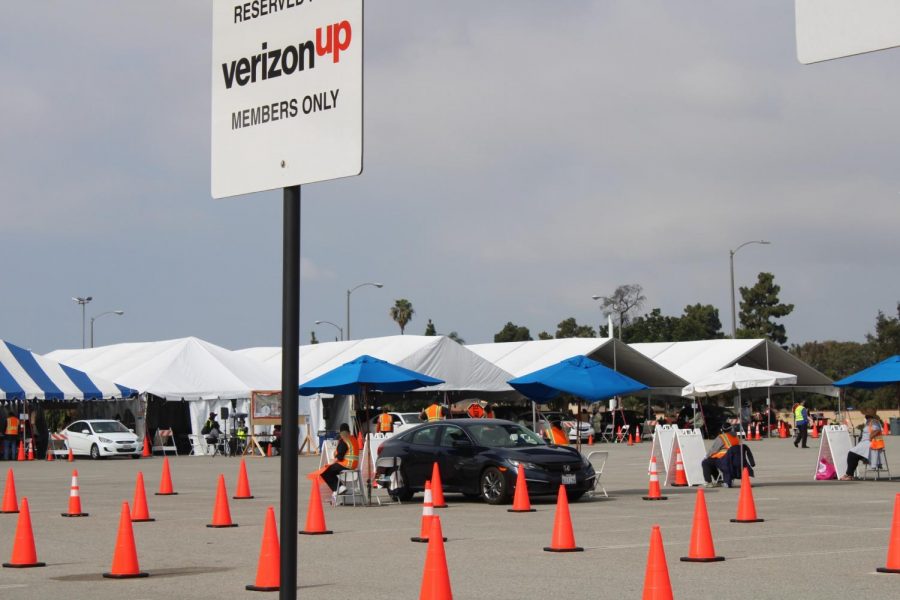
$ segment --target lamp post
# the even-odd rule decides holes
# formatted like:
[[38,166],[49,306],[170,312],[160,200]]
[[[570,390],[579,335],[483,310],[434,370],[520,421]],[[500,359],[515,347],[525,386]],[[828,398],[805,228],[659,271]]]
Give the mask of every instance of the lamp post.
[[347,340],[351,340],[350,327],[350,299],[352,292],[359,288],[366,286],[372,286],[378,288],[382,288],[384,284],[373,282],[365,282],[347,290],[346,295],[346,336]]
[[730,256],[730,283],[731,305],[732,339],[736,339],[736,316],[735,293],[734,270],[734,256],[742,247],[753,244],[768,245],[772,242],[761,240],[751,240],[743,243],[733,250],[729,250]]
[[92,301],[92,296],[87,296],[85,297],[72,297],[72,300],[81,306],[82,310],[82,348],[85,349],[85,308],[88,303]]
[[94,321],[104,316],[113,314],[119,316],[124,316],[124,310],[115,310],[101,313],[90,318],[90,347],[93,348],[94,346]]
[[340,336],[340,340],[343,341],[343,328],[334,323],[330,321],[322,320],[316,320],[315,323],[316,325],[327,324],[332,326],[336,328],[339,332]]

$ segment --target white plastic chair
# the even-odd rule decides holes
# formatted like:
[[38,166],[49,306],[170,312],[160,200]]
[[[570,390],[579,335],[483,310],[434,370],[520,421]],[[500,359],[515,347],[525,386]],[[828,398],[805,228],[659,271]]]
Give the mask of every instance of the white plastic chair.
[[338,489],[345,488],[341,493],[335,494],[335,504],[346,504],[348,497],[352,502],[355,507],[357,502],[358,497],[364,506],[365,502],[365,495],[362,483],[362,479],[359,468],[355,469],[345,469],[337,474],[338,485]]
[[202,456],[206,455],[206,443],[203,435],[196,434],[189,434],[188,438],[191,448],[189,456]]

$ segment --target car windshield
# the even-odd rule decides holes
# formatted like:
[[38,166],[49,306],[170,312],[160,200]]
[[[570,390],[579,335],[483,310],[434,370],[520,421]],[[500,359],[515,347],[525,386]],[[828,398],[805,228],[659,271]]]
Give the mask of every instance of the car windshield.
[[130,431],[118,421],[102,421],[100,422],[95,422],[91,424],[95,433],[99,434],[104,433],[127,433]]
[[467,428],[479,445],[495,448],[504,448],[545,445],[544,441],[530,430],[520,425],[509,423],[491,423],[485,424],[472,425]]

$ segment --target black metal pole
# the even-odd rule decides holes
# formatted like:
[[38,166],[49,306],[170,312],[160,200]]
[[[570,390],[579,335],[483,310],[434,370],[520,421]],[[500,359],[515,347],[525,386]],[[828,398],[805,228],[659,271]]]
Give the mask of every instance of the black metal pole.
[[282,412],[280,532],[281,539],[280,556],[281,577],[279,595],[279,600],[297,600],[297,580],[298,436],[299,339],[300,219],[300,185],[283,188],[283,294],[282,335]]

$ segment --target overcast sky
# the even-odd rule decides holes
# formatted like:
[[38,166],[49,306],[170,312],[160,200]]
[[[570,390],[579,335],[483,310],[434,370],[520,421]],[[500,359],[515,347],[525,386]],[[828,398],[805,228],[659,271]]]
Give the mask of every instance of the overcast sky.
[[[384,282],[384,289],[361,288],[352,295],[352,337],[399,334],[387,311],[396,298],[408,298],[417,311],[406,333],[423,334],[428,317],[442,334],[454,330],[469,343],[490,341],[508,320],[529,327],[534,336],[570,316],[595,326],[604,320],[591,294],[607,294],[623,283],[643,284],[648,305],[674,315],[693,302],[714,304],[726,330],[730,329],[728,250],[752,238],[772,240],[771,246],[745,246],[734,259],[737,285],[751,285],[759,271],[771,271],[795,310],[785,321],[789,342],[864,339],[880,310],[894,315],[900,295],[900,117],[900,49],[804,67],[796,60],[793,1],[765,0],[744,3],[611,0],[433,2],[384,0],[366,3],[364,173],[358,177],[304,186],[302,204],[301,340],[308,341],[315,319],[344,324],[346,289],[366,281]],[[70,297],[92,295],[86,316],[121,308],[125,317],[107,316],[94,325],[97,344],[196,336],[230,348],[281,344],[281,193],[273,191],[217,201],[210,198],[211,2],[176,0],[134,1],[11,2],[1,23],[0,250],[3,257],[0,338],[40,351],[81,346],[81,310]],[[336,329],[316,327],[321,340],[334,339]]]

